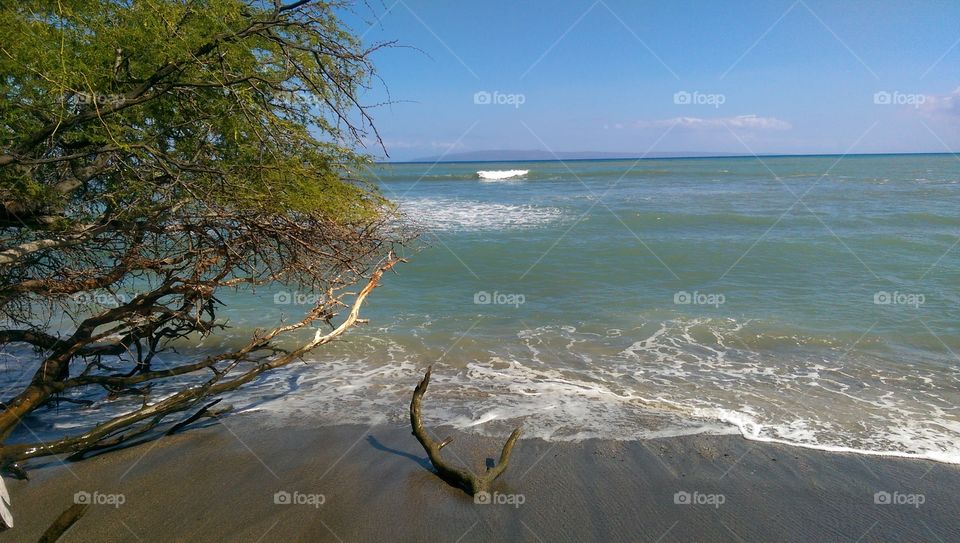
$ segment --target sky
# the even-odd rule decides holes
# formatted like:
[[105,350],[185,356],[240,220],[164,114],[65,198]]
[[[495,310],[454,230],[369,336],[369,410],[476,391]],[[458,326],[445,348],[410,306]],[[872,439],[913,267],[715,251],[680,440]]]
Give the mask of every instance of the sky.
[[[941,152],[960,151],[960,2],[863,0],[661,1],[511,1],[371,0],[343,18],[366,46],[391,40],[397,44],[372,55],[380,77],[363,96],[366,104],[382,104],[370,110],[392,161],[494,149],[611,152],[630,156],[674,152],[773,154]],[[382,157],[383,151],[372,144],[366,151]]]

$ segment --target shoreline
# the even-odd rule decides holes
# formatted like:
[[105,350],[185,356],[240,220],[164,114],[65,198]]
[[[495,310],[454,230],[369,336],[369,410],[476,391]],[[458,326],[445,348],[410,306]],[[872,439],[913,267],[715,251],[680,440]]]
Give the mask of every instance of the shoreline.
[[[888,541],[960,541],[960,501],[955,490],[960,482],[960,466],[931,461],[828,452],[749,440],[737,435],[698,435],[634,441],[589,440],[578,442],[554,442],[520,438],[508,469],[492,488],[491,504],[480,504],[430,473],[425,454],[405,425],[276,426],[269,419],[251,414],[231,417],[169,437],[69,464],[46,458],[29,465],[32,481],[7,480],[17,527],[0,534],[0,541],[35,541],[52,520],[72,503],[76,492],[87,492],[95,503],[61,541],[449,541],[628,541]],[[436,426],[437,433],[456,437],[443,454],[452,462],[481,470],[486,458],[497,457],[503,438],[486,438]]]

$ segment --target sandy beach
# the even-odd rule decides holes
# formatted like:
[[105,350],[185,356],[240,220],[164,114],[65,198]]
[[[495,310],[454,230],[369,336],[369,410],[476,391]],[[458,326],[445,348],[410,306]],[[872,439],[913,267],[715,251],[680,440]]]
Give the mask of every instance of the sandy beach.
[[[628,442],[591,440],[576,443],[521,439],[506,474],[496,483],[488,504],[482,504],[434,477],[420,447],[405,426],[280,427],[253,413],[231,418],[164,439],[105,454],[80,462],[47,461],[33,466],[30,481],[8,481],[18,525],[0,536],[0,541],[34,541],[79,492],[93,503],[86,516],[65,535],[62,541],[532,541],[960,541],[960,502],[955,491],[960,483],[960,467],[925,461],[832,453],[748,441],[736,436],[691,436]],[[444,454],[477,469],[500,451],[497,441],[451,431],[455,438]]]

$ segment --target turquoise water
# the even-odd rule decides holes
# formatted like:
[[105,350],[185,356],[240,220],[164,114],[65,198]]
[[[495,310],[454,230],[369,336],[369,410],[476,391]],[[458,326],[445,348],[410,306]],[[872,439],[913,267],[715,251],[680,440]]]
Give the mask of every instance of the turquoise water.
[[[475,432],[498,435],[522,420],[526,435],[558,440],[598,437],[633,439],[698,432],[739,433],[746,437],[818,448],[960,461],[960,295],[960,161],[953,156],[789,157],[504,163],[400,164],[376,167],[370,175],[423,232],[420,244],[406,253],[409,260],[372,295],[364,313],[371,323],[284,373],[258,383],[247,394],[251,407],[290,419],[356,422],[403,421],[411,390],[427,365],[433,363],[435,376],[427,406],[431,419]],[[277,290],[232,300],[229,315],[238,336],[282,314],[303,312],[294,293],[273,303]],[[496,181],[480,179],[478,170],[519,170],[528,174]]]
[[[404,405],[420,371],[432,363],[437,377],[430,405],[437,419],[484,433],[498,433],[522,419],[528,434],[555,440],[602,436],[629,439],[698,431],[739,432],[751,439],[773,440],[813,447],[960,461],[960,308],[957,288],[960,271],[960,164],[954,156],[794,157],[457,164],[397,164],[373,170],[384,190],[423,231],[423,248],[376,292],[366,313],[373,323],[333,349],[314,356],[319,362],[299,371],[298,392],[267,407],[298,414],[328,412],[333,416],[402,418]],[[530,170],[524,176],[495,181],[480,180],[477,170]]]

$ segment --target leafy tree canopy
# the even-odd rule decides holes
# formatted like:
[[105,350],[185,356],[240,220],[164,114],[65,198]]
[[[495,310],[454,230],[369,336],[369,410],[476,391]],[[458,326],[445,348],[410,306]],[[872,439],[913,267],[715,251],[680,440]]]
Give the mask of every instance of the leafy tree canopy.
[[[380,141],[359,98],[374,73],[369,54],[386,43],[364,48],[337,16],[347,6],[338,2],[234,0],[40,0],[0,3],[0,344],[26,343],[38,353],[32,379],[0,411],[0,440],[5,440],[25,416],[58,396],[102,387],[111,395],[149,393],[143,384],[168,377],[214,373],[212,380],[157,403],[143,402],[142,408],[85,434],[40,448],[0,446],[0,461],[60,450],[77,450],[113,438],[144,419],[186,409],[211,394],[229,390],[332,339],[320,336],[279,358],[272,341],[317,319],[328,322],[345,306],[343,289],[369,276],[368,292],[394,259],[369,270],[407,237],[394,223],[390,203],[356,174],[368,160],[356,151],[364,140]],[[280,280],[300,283],[325,294],[303,320],[259,332],[240,349],[158,371],[153,367],[154,355],[175,339],[212,333],[224,325],[216,316],[218,289],[260,285]],[[107,305],[98,293],[114,293],[131,292]],[[357,323],[356,304],[345,322]],[[247,367],[238,378],[224,377]]]

